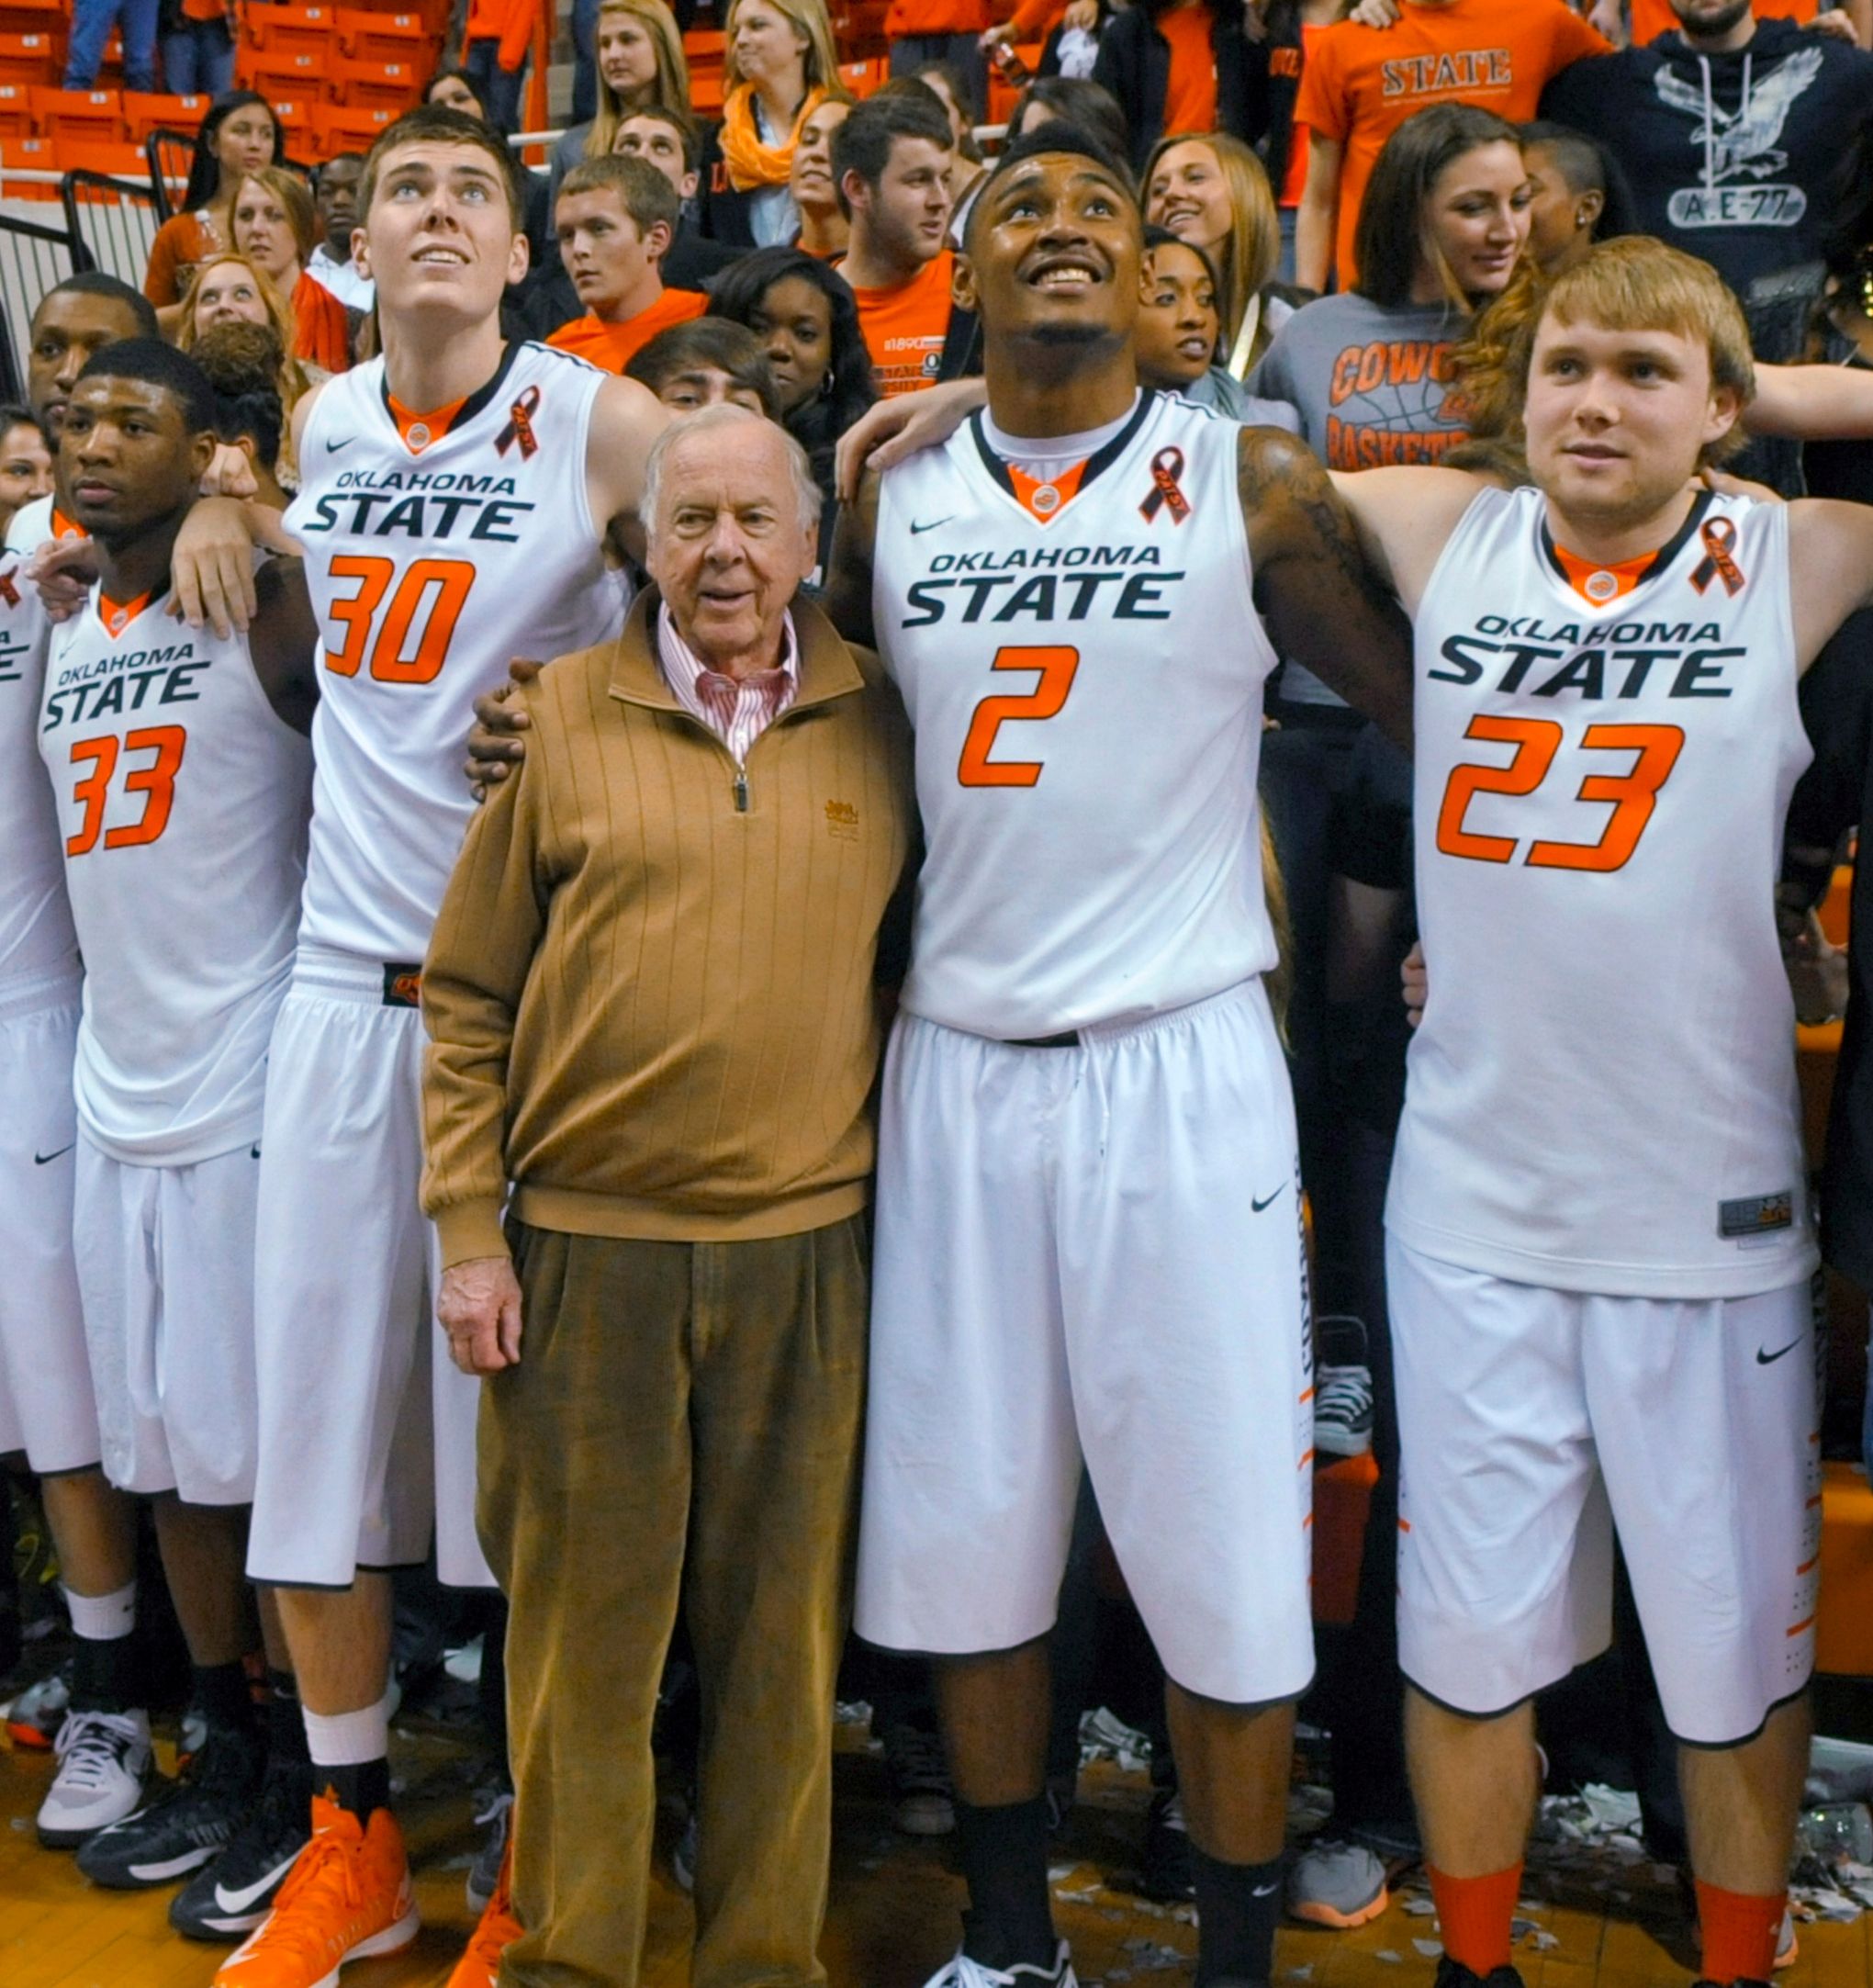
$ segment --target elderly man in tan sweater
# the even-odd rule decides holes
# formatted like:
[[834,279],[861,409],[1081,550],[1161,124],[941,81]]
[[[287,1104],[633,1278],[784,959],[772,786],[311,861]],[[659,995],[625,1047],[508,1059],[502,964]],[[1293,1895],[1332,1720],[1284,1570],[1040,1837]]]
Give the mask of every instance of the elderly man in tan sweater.
[[652,578],[618,641],[555,660],[524,693],[530,749],[470,826],[426,962],[425,1208],[440,1229],[444,1268],[438,1309],[458,1365],[487,1376],[479,1433],[479,1533],[511,1606],[507,1672],[518,1821],[503,1982],[635,1982],[642,1951],[655,1801],[650,1736],[660,1671],[680,1603],[695,1645],[703,1700],[694,1977],[699,1988],[823,1982],[815,1950],[827,1889],[832,1692],[846,1616],[864,1376],[877,944],[913,839],[903,713],[871,653],[848,647],[797,590],[816,561],[817,490],[798,444],[757,414],[724,405],[669,429],[650,453],[645,503]]

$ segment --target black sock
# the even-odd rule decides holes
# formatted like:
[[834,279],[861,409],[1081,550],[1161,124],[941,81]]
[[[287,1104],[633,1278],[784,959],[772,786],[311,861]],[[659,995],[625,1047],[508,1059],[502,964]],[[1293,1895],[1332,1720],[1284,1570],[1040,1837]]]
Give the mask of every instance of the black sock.
[[193,1667],[192,1702],[210,1724],[251,1729],[254,1720],[252,1698],[244,1664],[237,1660],[226,1664]]
[[140,1701],[138,1668],[135,1652],[135,1634],[103,1641],[77,1635],[73,1640],[73,1670],[71,1710],[120,1713],[134,1709]]
[[1200,1985],[1224,1981],[1265,1983],[1272,1979],[1274,1937],[1283,1907],[1283,1863],[1280,1858],[1260,1864],[1227,1863],[1208,1856],[1193,1842],[1191,1848],[1199,1931],[1199,1947],[1196,1982]]
[[964,1952],[983,1966],[1001,1969],[1024,1963],[1051,1969],[1057,1949],[1048,1881],[1048,1806],[1044,1794],[1022,1803],[981,1808],[958,1800],[955,1808],[959,1846],[971,1908],[965,1917]]
[[342,1807],[366,1823],[376,1810],[388,1807],[390,1795],[388,1760],[381,1758],[368,1762],[343,1766],[315,1766],[316,1783],[321,1791],[329,1791]]
[[266,1724],[270,1757],[278,1763],[310,1763],[303,1715],[293,1672],[269,1668],[267,1674],[269,1691]]

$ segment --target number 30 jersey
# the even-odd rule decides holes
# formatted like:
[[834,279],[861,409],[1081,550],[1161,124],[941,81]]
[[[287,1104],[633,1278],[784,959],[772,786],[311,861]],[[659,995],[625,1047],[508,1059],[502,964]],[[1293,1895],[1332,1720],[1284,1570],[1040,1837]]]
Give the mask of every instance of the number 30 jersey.
[[1102,1022],[1134,1020],[1198,1000],[1268,970],[1277,956],[1261,882],[1256,794],[1264,681],[1274,660],[1255,608],[1237,477],[1238,427],[1175,399],[1146,392],[1127,421],[1086,460],[1037,488],[992,447],[980,417],[883,477],[876,541],[873,609],[879,646],[914,724],[917,798],[927,848],[919,880],[906,1009],[948,1027],[1005,1039],[1033,1039]]
[[1430,996],[1413,1044],[1386,1215],[1393,1234],[1422,1253],[1509,1280],[1588,1293],[1693,1299],[1748,1295],[1795,1282],[1814,1264],[1793,1050],[1794,1017],[1772,910],[1788,801],[1811,754],[1798,712],[1785,506],[1700,497],[1681,532],[1636,576],[1584,567],[1549,540],[1542,496],[1527,489],[1478,495],[1443,552],[1416,619],[1415,798],[1416,884]]
[[552,658],[616,634],[626,604],[618,576],[607,571],[587,495],[587,443],[592,405],[607,376],[578,360],[531,343],[510,345],[494,379],[458,407],[423,418],[392,405],[381,359],[353,368],[324,384],[308,417],[300,452],[302,485],[284,521],[305,549],[307,579],[324,635],[313,742],[317,773],[302,940],[383,962],[421,962],[473,804],[461,770],[475,698],[505,681],[512,657]]
[[56,796],[69,898],[85,968],[74,1081],[80,1121],[92,1141],[118,1161],[177,1167],[213,1157],[259,1138],[267,1041],[291,970],[303,875],[312,766],[307,741],[275,715],[256,676],[245,636],[193,631],[169,614],[167,597],[116,607],[95,591],[85,611],[52,631],[39,714],[39,746]]

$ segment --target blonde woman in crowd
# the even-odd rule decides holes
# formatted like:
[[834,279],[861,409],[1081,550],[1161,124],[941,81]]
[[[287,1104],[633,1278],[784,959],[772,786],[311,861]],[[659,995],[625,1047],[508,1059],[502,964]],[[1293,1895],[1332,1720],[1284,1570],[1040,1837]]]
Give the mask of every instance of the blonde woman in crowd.
[[295,328],[294,355],[331,372],[345,370],[351,363],[351,326],[346,308],[306,271],[306,265],[318,237],[316,214],[309,190],[297,175],[275,166],[247,174],[236,187],[232,213],[232,246],[264,272],[290,304]]
[[1270,288],[1282,254],[1278,214],[1266,172],[1250,146],[1226,132],[1161,140],[1149,155],[1141,179],[1148,223],[1163,228],[1207,253],[1217,273],[1222,331],[1217,358],[1235,378],[1243,379],[1294,307]]
[[554,148],[550,162],[550,196],[555,201],[564,174],[580,161],[610,155],[615,149],[620,127],[633,113],[652,107],[690,113],[690,79],[679,28],[665,0],[602,0],[598,15],[595,39],[598,78],[598,109],[591,120],[566,130]]
[[788,181],[802,125],[838,80],[837,59],[831,24],[823,0],[732,0],[726,18],[725,95],[723,124],[711,135],[702,158],[701,225],[705,234],[743,247],[790,242],[801,221]]
[[204,337],[234,320],[269,327],[277,337],[282,358],[275,382],[286,423],[276,466],[279,481],[287,490],[297,489],[298,478],[290,437],[291,416],[297,402],[329,373],[295,356],[297,332],[294,311],[268,275],[250,256],[230,251],[210,257],[196,268],[185,298],[176,311],[160,314],[178,320],[164,329],[180,349],[194,357]]

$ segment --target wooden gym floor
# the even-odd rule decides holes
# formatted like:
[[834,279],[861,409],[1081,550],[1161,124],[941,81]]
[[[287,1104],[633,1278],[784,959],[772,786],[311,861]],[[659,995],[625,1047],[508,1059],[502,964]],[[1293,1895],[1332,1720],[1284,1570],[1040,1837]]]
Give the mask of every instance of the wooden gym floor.
[[[0,1988],[206,1988],[224,1950],[189,1944],[166,1927],[167,1892],[115,1895],[89,1887],[68,1858],[39,1849],[31,1815],[53,1769],[46,1754],[0,1754]],[[883,1766],[858,1728],[841,1727],[832,1909],[823,1948],[834,1988],[917,1988],[954,1947],[960,1893],[943,1843],[901,1837],[889,1826]],[[1538,1859],[1525,1890],[1532,1923],[1516,1957],[1529,1988],[1682,1988],[1695,1970],[1669,1879],[1643,1861],[1543,1871]],[[1148,1792],[1142,1777],[1102,1762],[1090,1766],[1053,1866],[1060,1926],[1072,1939],[1080,1981],[1184,1988],[1195,1937],[1189,1921],[1104,1883],[1134,1864]],[[462,1881],[476,1841],[468,1789],[480,1766],[448,1728],[422,1724],[398,1733],[394,1764],[425,1926],[408,1954],[346,1969],[345,1988],[442,1988],[470,1929]],[[1434,1924],[1406,1878],[1382,1918],[1350,1935],[1285,1928],[1278,1949],[1275,1988],[1428,1988],[1434,1967]],[[1869,1918],[1845,1924],[1805,1924],[1787,1988],[1870,1988]],[[646,1988],[673,1988],[688,1980],[689,1904],[660,1860],[654,1881],[655,1921],[644,1976]]]

